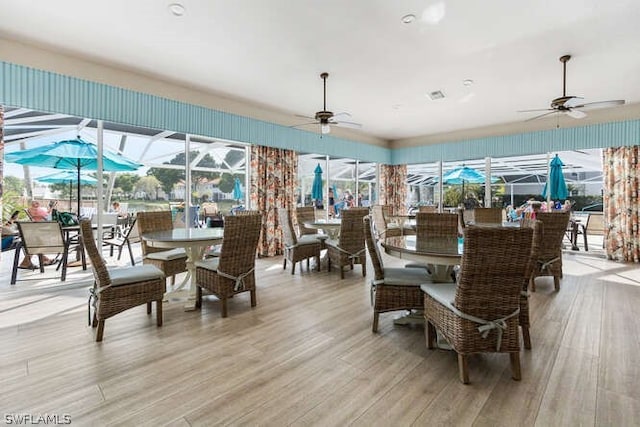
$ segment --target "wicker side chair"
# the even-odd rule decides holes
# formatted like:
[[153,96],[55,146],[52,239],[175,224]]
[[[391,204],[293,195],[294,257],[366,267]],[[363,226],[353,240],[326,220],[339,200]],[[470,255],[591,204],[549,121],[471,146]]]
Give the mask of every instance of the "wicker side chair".
[[366,254],[364,225],[363,218],[369,214],[368,208],[351,208],[342,212],[339,241],[329,240],[326,243],[328,259],[328,269],[330,272],[332,263],[337,265],[340,269],[341,279],[344,279],[344,266],[350,266],[352,270],[355,264],[360,264],[362,267],[362,275],[366,277]]
[[384,268],[380,251],[377,245],[370,217],[366,216],[363,220],[364,224],[366,243],[374,269],[375,276],[371,283],[371,298],[373,306],[373,314],[372,331],[377,333],[379,314],[385,312],[401,310],[423,310],[423,299],[420,285],[431,281],[430,277],[426,270],[411,268]]
[[320,240],[322,248],[324,248],[324,244],[328,237],[326,234],[320,234],[314,229],[306,227],[304,224],[310,222],[315,222],[316,220],[315,208],[312,206],[307,207],[296,207],[296,218],[298,226],[299,233],[298,234],[300,237],[305,236],[311,236],[316,239]]
[[284,256],[283,269],[286,269],[287,261],[291,261],[292,267],[291,274],[295,274],[295,269],[296,263],[300,262],[306,259],[307,263],[307,270],[309,270],[309,258],[315,258],[318,271],[320,270],[320,262],[321,242],[313,235],[303,235],[298,238],[295,234],[291,217],[287,208],[278,208],[278,215],[279,223],[282,229],[283,235]]
[[502,208],[474,208],[473,211],[473,220],[475,224],[502,224]]
[[379,240],[383,240],[388,237],[401,236],[402,234],[402,230],[397,223],[387,223],[384,211],[384,207],[381,205],[376,205],[372,207],[373,222],[377,237]]
[[458,234],[458,215],[453,213],[438,213],[418,212],[416,215],[416,234],[419,238],[426,239],[434,237],[456,237]]
[[238,293],[250,292],[251,307],[256,307],[256,285],[254,268],[258,242],[260,235],[262,223],[262,215],[256,211],[244,211],[242,215],[228,216],[225,220],[224,234],[221,252],[219,257],[196,262],[196,284],[197,288],[196,307],[201,309],[203,288],[215,296],[221,301],[221,314],[223,318],[228,316],[227,300]]
[[542,223],[542,239],[538,253],[537,261],[533,266],[530,282],[531,291],[536,291],[535,281],[536,277],[545,276],[553,276],[555,290],[559,292],[560,286],[560,280],[563,276],[562,267],[562,243],[564,235],[569,223],[570,216],[570,212],[556,212],[548,213],[538,212],[535,219]]
[[[155,266],[162,270],[166,277],[171,277],[171,283],[175,285],[175,275],[186,271],[186,260],[187,258],[185,250],[181,248],[168,250],[163,248],[158,248],[150,246],[142,239],[141,243],[143,259],[143,264],[150,264]],[[173,230],[173,225],[171,211],[138,212],[136,221],[139,235],[142,235],[147,232],[156,231]]]
[[93,317],[89,311],[89,319],[92,326],[97,328],[96,341],[102,341],[106,319],[126,310],[143,304],[147,304],[147,314],[151,314],[151,302],[156,301],[156,320],[157,326],[162,326],[163,319],[162,310],[162,301],[165,291],[165,277],[163,271],[152,265],[147,265],[119,268],[107,268],[105,262],[97,248],[90,221],[86,220],[80,222],[81,235],[84,247],[90,258],[94,277],[94,285],[90,291],[91,295],[89,309],[93,306],[94,310]]
[[422,205],[418,207],[418,212],[425,213],[437,213],[438,211],[438,206],[434,205]]
[[424,293],[424,313],[426,321],[426,339],[428,348],[433,348],[437,329],[457,353],[460,379],[466,385],[469,381],[467,358],[469,354],[487,352],[510,353],[512,376],[516,381],[521,378],[519,353],[519,322],[520,298],[530,263],[533,233],[532,228],[471,227],[466,230],[462,266],[457,286],[435,283],[420,286]]

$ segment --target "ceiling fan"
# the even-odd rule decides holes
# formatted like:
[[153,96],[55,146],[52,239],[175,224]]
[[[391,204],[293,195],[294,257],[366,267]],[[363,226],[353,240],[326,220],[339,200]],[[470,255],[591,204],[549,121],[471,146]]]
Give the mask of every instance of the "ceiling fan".
[[313,122],[292,126],[293,127],[297,127],[315,124],[319,124],[320,126],[321,134],[329,134],[331,129],[330,125],[334,125],[347,128],[359,129],[363,126],[358,123],[343,120],[339,119],[342,117],[349,118],[352,116],[348,113],[344,112],[334,114],[333,112],[327,110],[326,103],[326,81],[329,75],[326,71],[320,74],[320,76],[323,80],[323,110],[316,112],[314,117],[298,115],[296,116],[316,120]]
[[561,97],[556,98],[551,101],[550,108],[544,109],[519,110],[518,112],[535,112],[546,111],[544,113],[528,119],[524,121],[530,121],[556,113],[562,113],[576,119],[580,119],[588,116],[582,109],[591,109],[609,107],[625,104],[625,100],[613,100],[583,103],[583,98],[581,97],[566,95],[566,68],[567,62],[571,59],[571,55],[562,55],[559,59],[563,64],[563,92]]

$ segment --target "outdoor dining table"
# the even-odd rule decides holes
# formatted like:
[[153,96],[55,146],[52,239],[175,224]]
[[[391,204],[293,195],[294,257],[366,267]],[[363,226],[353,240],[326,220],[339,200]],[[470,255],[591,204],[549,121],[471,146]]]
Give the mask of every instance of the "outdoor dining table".
[[172,291],[172,294],[180,290],[189,282],[187,302],[185,306],[185,311],[195,311],[196,287],[195,262],[202,259],[206,248],[210,246],[222,243],[224,231],[224,228],[177,228],[172,230],[159,231],[155,231],[142,234],[141,238],[151,247],[171,249],[180,248],[184,248],[187,256],[186,264],[187,268],[187,276],[181,285]]
[[457,236],[438,238],[421,238],[415,235],[388,237],[382,243],[383,248],[388,255],[398,258],[421,263],[426,264],[431,272],[433,282],[451,282],[453,269],[457,265],[461,263],[462,246],[459,242]]

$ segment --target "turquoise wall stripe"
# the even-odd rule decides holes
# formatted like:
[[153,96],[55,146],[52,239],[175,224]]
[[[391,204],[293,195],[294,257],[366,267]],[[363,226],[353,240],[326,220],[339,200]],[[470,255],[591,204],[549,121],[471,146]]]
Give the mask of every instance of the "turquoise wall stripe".
[[167,130],[293,150],[305,153],[313,153],[389,164],[413,164],[443,160],[447,161],[522,155],[546,152],[628,145],[640,145],[640,120],[599,124],[575,128],[558,129],[405,148],[394,150],[326,135],[320,138],[318,134],[151,95],[0,61],[1,80],[0,87],[0,104],[48,112],[54,112],[161,130]]
[[575,128],[557,129],[527,133],[461,141],[443,144],[426,145],[392,150],[391,157],[392,164],[410,164],[434,162],[439,160],[450,161],[476,159],[487,157],[502,157],[544,153],[548,151],[563,151],[593,148],[601,148],[615,146],[640,145],[640,119],[627,121],[598,124]]
[[292,128],[138,92],[0,61],[1,66],[0,103],[7,105],[47,112],[53,112],[161,130],[167,130],[235,141],[295,150],[299,152],[321,154],[384,163],[390,163],[390,149],[326,135],[321,138],[317,133]]

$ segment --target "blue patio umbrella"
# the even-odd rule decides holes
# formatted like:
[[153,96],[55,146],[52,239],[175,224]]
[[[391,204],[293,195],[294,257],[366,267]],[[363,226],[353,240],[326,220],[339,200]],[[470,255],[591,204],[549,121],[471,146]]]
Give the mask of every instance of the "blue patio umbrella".
[[[78,177],[75,171],[69,170],[64,170],[59,172],[44,176],[36,178],[36,180],[42,182],[46,183],[59,184],[69,184],[69,206],[71,209],[72,197],[72,184],[77,182]],[[98,182],[96,178],[90,176],[85,174],[80,174],[80,185],[94,185]]]
[[550,163],[550,173],[548,182],[546,183],[542,192],[542,196],[547,199],[556,200],[565,200],[568,196],[568,189],[564,179],[562,168],[564,165],[557,153]]
[[[443,175],[443,183],[448,184],[462,184],[462,193],[464,198],[464,187],[465,183],[469,183],[478,184],[485,183],[485,175],[475,169],[464,166],[460,166],[449,171]],[[497,182],[499,178],[491,177],[490,182]],[[435,182],[439,181],[436,177]]]
[[314,180],[313,180],[311,196],[313,200],[323,200],[323,190],[322,175],[323,171],[318,163],[314,171]]
[[[54,168],[68,170],[75,170],[77,177],[78,201],[78,215],[80,211],[80,198],[81,170],[97,170],[98,164],[98,150],[96,145],[84,141],[78,137],[77,139],[61,141],[39,147],[6,154],[5,161],[25,165]],[[118,154],[105,150],[104,149],[102,159],[103,170],[110,172],[137,170],[141,165]]]
[[243,197],[243,193],[241,189],[241,186],[240,179],[236,177],[234,181],[233,196],[233,198],[239,201],[244,198]]

